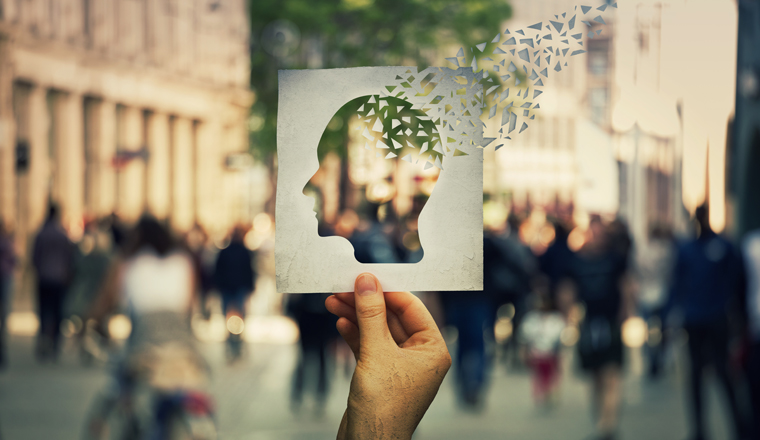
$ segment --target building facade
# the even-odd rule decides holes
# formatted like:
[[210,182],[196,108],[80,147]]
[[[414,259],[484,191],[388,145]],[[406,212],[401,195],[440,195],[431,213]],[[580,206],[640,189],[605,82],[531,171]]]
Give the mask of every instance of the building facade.
[[[606,25],[595,24],[593,29],[602,31],[592,39],[584,34],[583,43],[588,53],[574,56],[562,70],[546,80],[543,94],[538,98],[541,108],[527,130],[516,136],[497,152],[485,150],[484,191],[494,198],[506,200],[516,211],[538,207],[548,212],[556,213],[571,210],[582,215],[594,213],[613,214],[619,209],[617,171],[612,145],[610,118],[615,89],[613,81],[615,73],[614,53],[615,13],[610,9],[605,17]],[[574,0],[550,0],[538,2],[529,0],[513,0],[514,15],[505,25],[510,29],[526,27],[564,12],[572,13],[578,2]],[[543,48],[552,44],[544,40],[537,45]]]
[[130,223],[146,212],[167,221],[180,233],[200,224],[210,232],[222,232],[251,215],[245,205],[248,191],[242,187],[240,173],[225,167],[228,157],[248,150],[247,118],[254,97],[249,88],[249,31],[245,0],[1,0],[0,9],[0,219],[14,230],[22,254],[43,220],[50,201],[60,205],[63,221],[73,239],[80,235],[85,221],[115,213]]

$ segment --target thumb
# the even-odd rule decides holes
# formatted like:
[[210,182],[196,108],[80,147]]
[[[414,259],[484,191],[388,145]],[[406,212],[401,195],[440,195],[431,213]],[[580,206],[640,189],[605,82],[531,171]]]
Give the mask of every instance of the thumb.
[[388,341],[391,337],[387,322],[385,301],[382,289],[379,282],[375,276],[369,273],[363,273],[356,278],[355,285],[355,303],[359,332],[361,350],[371,350],[375,347]]

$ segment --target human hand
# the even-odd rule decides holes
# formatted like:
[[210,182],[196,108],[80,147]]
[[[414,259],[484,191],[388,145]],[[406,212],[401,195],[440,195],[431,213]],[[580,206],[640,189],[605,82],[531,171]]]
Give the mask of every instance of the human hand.
[[408,292],[383,292],[379,282],[373,274],[365,273],[356,278],[354,293],[340,293],[328,297],[325,303],[328,310],[339,317],[336,327],[352,350],[358,362],[351,383],[347,408],[338,432],[337,440],[360,439],[409,439],[432,402],[451,364],[451,359],[444,341],[431,315],[419,299]]

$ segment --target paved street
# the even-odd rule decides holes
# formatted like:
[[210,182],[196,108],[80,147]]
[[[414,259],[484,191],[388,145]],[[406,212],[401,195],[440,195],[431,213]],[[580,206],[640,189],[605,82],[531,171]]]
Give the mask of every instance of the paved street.
[[[214,368],[214,384],[221,438],[227,440],[244,440],[333,439],[343,411],[349,383],[341,368],[336,368],[331,396],[323,418],[313,415],[313,403],[307,400],[299,417],[290,412],[288,399],[291,375],[297,354],[295,347],[279,345],[250,345],[248,361],[230,366],[225,365],[222,344],[211,344],[203,346]],[[529,378],[524,373],[508,372],[500,366],[492,372],[492,385],[485,410],[478,414],[463,412],[455,403],[451,373],[418,430],[417,440],[460,439],[585,440],[591,432],[586,384],[568,367],[562,383],[561,404],[551,413],[539,412],[531,403]],[[33,361],[31,339],[15,337],[11,339],[11,367],[0,374],[0,432],[3,440],[55,439],[60,440],[79,439],[84,418],[91,399],[107,378],[105,367],[81,367],[74,353],[67,352],[58,365],[38,365]],[[675,373],[655,384],[640,380],[630,371],[626,377],[621,439],[678,440],[686,438],[681,387]],[[728,440],[722,406],[712,386],[709,397],[713,439]],[[634,355],[629,369],[636,370],[638,362]]]

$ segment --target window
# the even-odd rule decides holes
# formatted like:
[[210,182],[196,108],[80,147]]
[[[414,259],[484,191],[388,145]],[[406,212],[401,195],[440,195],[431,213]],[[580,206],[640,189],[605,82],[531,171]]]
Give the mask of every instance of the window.
[[608,92],[607,88],[595,88],[590,90],[589,95],[589,101],[591,117],[592,121],[598,124],[603,123],[606,119],[607,108]]

